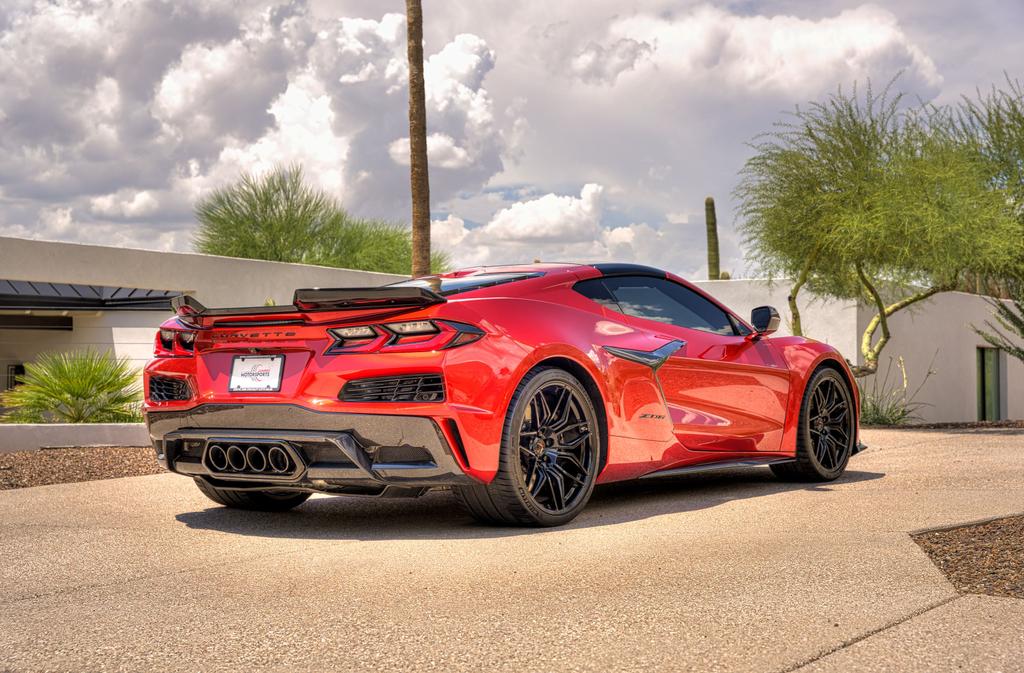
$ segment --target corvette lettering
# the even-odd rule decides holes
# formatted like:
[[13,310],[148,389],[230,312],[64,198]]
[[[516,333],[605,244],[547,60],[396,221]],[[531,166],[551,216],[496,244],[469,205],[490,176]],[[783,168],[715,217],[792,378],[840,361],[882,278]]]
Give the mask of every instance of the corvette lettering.
[[291,331],[269,331],[267,332],[235,333],[211,332],[211,339],[214,341],[244,341],[264,339],[287,338],[295,337],[298,333]]

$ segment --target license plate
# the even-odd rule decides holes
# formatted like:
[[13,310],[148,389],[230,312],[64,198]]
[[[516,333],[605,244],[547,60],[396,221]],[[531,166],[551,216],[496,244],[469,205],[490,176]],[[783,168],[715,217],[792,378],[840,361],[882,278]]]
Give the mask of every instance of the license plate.
[[283,370],[284,355],[274,355],[272,356],[236,356],[233,360],[229,388],[229,392],[275,392],[280,390]]

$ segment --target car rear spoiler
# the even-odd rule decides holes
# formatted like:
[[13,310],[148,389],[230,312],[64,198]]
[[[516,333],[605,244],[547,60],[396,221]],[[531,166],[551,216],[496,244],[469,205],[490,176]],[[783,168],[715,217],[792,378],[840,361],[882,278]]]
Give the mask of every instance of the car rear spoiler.
[[171,299],[171,306],[180,318],[199,319],[210,317],[264,316],[322,311],[341,311],[379,308],[383,309],[400,307],[419,308],[446,302],[444,297],[426,288],[409,286],[397,287],[343,288],[311,288],[295,290],[292,305],[226,308],[207,308],[191,295],[180,295]]

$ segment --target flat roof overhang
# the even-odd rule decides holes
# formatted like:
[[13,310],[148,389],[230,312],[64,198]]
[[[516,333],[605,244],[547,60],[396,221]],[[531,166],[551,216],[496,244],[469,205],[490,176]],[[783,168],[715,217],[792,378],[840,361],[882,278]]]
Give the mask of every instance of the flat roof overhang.
[[0,310],[85,311],[171,311],[171,299],[180,295],[179,291],[174,291],[78,284],[36,282],[0,279]]

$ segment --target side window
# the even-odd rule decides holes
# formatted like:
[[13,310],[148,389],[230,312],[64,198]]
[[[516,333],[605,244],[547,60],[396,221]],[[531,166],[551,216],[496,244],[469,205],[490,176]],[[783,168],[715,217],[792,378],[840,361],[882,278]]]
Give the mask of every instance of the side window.
[[603,278],[595,278],[588,280],[582,281],[574,285],[574,290],[591,300],[610,309],[621,312],[619,307],[606,286]]
[[654,277],[625,277],[604,278],[604,284],[621,311],[628,315],[688,328],[734,337],[737,333],[732,320],[726,312],[700,295],[685,287],[668,280]]

